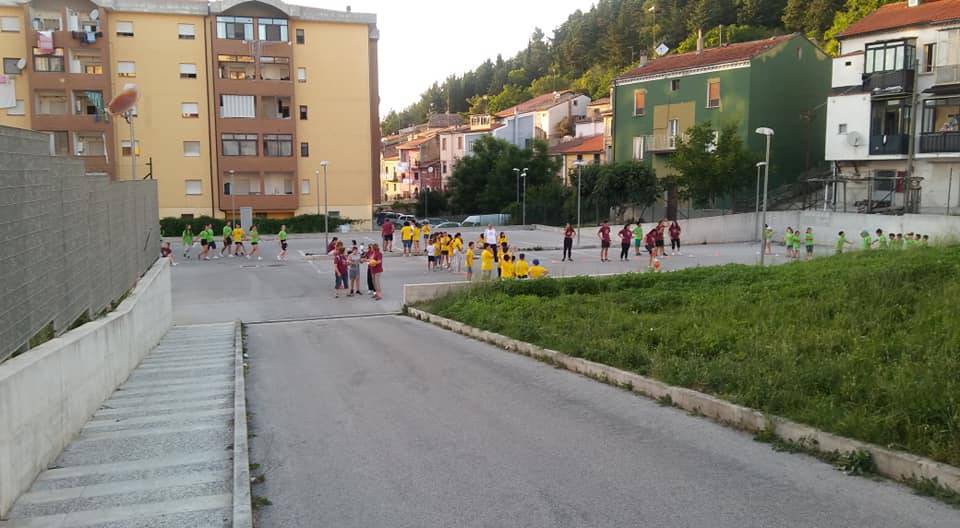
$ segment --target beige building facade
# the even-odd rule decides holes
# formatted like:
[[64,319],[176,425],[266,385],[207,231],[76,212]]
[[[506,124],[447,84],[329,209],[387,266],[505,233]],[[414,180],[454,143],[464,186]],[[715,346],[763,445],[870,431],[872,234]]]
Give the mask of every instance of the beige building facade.
[[[376,15],[306,7],[275,0],[245,1],[163,0],[0,0],[0,50],[4,59],[4,77],[0,81],[0,124],[51,132],[51,145],[58,154],[82,158],[89,173],[105,173],[116,179],[152,177],[158,181],[160,217],[235,216],[241,207],[251,207],[258,218],[322,213],[325,171],[328,209],[331,214],[369,223],[380,192],[377,40]],[[122,116],[109,116],[104,107],[128,84],[135,84],[141,92],[133,116],[133,130]]]

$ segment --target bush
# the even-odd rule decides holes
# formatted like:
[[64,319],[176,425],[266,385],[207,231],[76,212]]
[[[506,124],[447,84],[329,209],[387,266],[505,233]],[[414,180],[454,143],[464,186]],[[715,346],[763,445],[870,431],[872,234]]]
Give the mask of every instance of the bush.
[[[254,223],[261,234],[275,234],[279,232],[281,225],[286,225],[288,233],[323,233],[324,219],[323,215],[301,215],[282,219],[254,219]],[[168,217],[160,220],[161,228],[164,236],[179,237],[187,225],[191,225],[195,234],[201,230],[204,225],[212,224],[215,234],[220,235],[227,220],[202,216],[190,219]],[[332,217],[329,220],[329,232],[335,232],[342,225],[356,223],[352,220]],[[249,225],[244,227],[249,230]]]
[[663,274],[633,274],[608,278],[584,277],[490,284],[426,304],[427,310],[483,329],[704,392],[841,435],[903,450],[960,466],[960,325],[955,324],[960,310],[960,247],[895,251],[860,252],[767,268],[738,265],[698,268]]

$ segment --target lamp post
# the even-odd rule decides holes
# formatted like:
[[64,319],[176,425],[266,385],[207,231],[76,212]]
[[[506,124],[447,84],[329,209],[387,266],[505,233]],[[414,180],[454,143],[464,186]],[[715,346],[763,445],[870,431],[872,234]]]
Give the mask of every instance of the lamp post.
[[[771,142],[774,135],[774,130],[767,127],[759,127],[755,132],[766,137],[766,153],[764,165],[764,182],[763,195],[762,218],[762,225],[766,225],[767,199],[768,193],[770,158]],[[763,266],[765,262],[765,252],[763,247],[761,247],[760,260],[760,265]],[[763,243],[761,239],[761,244]]]
[[520,201],[520,174],[521,170],[518,168],[514,168],[511,170],[513,170],[516,176],[516,180],[517,184],[516,183],[517,195],[516,202],[519,203]]
[[325,160],[320,162],[323,172],[323,184],[324,206],[323,212],[324,218],[325,249],[329,245],[328,204],[327,181],[327,169],[329,162]]
[[577,197],[577,247],[580,248],[581,215],[581,200],[582,178],[582,167],[585,163],[581,160],[577,160],[575,163],[578,168]]
[[522,179],[523,183],[522,206],[522,223],[525,227],[526,223],[526,195],[527,179],[527,175],[528,169],[525,167],[521,174]]
[[231,209],[230,211],[232,219],[234,220],[236,219],[235,206],[235,183],[234,179],[235,171],[233,170],[229,170],[230,180]]
[[[428,198],[430,187],[429,184],[427,188],[427,193],[424,194],[424,217],[427,218],[428,216]],[[434,167],[430,166],[428,169],[429,176],[429,180],[432,184],[432,179],[434,171]]]
[[761,168],[765,166],[766,162],[759,162],[756,164],[757,170],[756,197],[755,214],[755,228],[754,233],[759,235],[762,241],[762,236],[760,236],[759,225],[760,213],[760,190],[761,172]]

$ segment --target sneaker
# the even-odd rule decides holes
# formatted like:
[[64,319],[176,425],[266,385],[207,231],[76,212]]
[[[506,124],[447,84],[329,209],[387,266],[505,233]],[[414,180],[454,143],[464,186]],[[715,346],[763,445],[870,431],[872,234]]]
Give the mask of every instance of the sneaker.
[[262,261],[262,256],[258,256],[258,261]]

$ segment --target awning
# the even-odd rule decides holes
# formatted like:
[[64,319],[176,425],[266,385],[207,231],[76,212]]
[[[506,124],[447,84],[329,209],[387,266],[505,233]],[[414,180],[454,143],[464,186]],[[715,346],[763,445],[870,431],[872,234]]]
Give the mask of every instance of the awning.
[[935,85],[927,89],[922,93],[925,93],[935,95],[960,95],[960,83],[949,84]]

